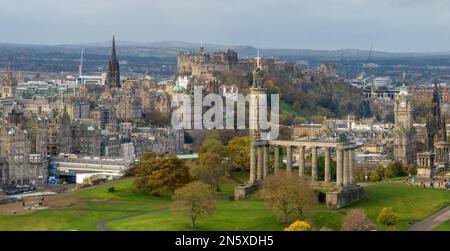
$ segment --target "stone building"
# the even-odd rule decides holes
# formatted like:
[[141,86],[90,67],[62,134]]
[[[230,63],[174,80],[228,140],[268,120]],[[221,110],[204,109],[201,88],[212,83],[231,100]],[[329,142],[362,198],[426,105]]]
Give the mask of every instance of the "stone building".
[[113,132],[117,130],[118,125],[116,113],[115,108],[111,106],[107,105],[100,105],[91,110],[90,114],[90,118],[96,123],[97,127],[101,130],[103,130],[108,129],[108,130]]
[[71,137],[72,141],[71,148],[71,153],[82,155],[100,156],[101,149],[101,132],[97,125],[94,121],[90,120],[76,120],[72,122],[71,129]]
[[116,117],[121,121],[134,121],[139,119],[142,118],[142,103],[140,97],[131,93],[127,92],[123,92],[120,97],[116,98],[116,103],[114,104],[116,112]]
[[445,117],[441,116],[441,94],[442,90],[438,87],[437,82],[435,82],[432,100],[432,109],[431,114],[429,114],[427,118],[426,129],[427,132],[426,145],[428,151],[432,151],[434,147],[434,142],[444,141],[444,143],[447,139]]
[[0,88],[0,99],[14,99],[16,95],[17,81],[16,77],[14,73],[11,69],[8,69],[8,70],[4,76],[3,76]]
[[238,57],[236,52],[229,48],[227,52],[216,52],[211,56],[209,53],[205,52],[204,48],[201,46],[198,52],[180,52],[177,58],[177,75],[191,75],[194,77],[202,79],[209,80],[213,79],[213,73],[217,71],[229,71],[232,67],[238,63]]
[[319,67],[320,72],[326,77],[329,78],[335,78],[337,76],[336,65],[333,63],[321,63]]
[[15,104],[7,115],[0,120],[0,186],[19,185],[28,185],[37,186],[45,184],[47,180],[47,161],[45,158],[46,150],[45,146],[46,138],[45,121],[34,118],[26,117],[20,108]]
[[[435,87],[427,85],[429,86],[417,86],[411,87],[410,86],[409,91],[413,96],[415,100],[428,100],[432,99],[435,91]],[[441,86],[440,89],[442,90],[441,93],[441,99],[442,103],[450,103],[450,86]]]
[[71,98],[67,103],[67,108],[68,114],[71,119],[89,119],[90,117],[90,104],[86,99],[82,98]]
[[413,125],[413,120],[412,97],[408,92],[405,86],[403,86],[400,92],[395,99],[394,113],[395,117],[395,126],[393,131],[394,143],[394,156],[395,160],[400,161],[404,164],[411,164],[415,163],[416,156],[415,151],[415,131]]
[[61,112],[54,112],[50,115],[43,115],[44,117],[49,116],[50,118],[47,129],[48,133],[47,150],[47,155],[57,155],[60,153],[71,153],[71,145],[72,143],[70,129],[71,124],[71,120],[66,108]]
[[437,81],[435,81],[432,99],[432,112],[428,115],[425,127],[426,134],[425,143],[425,151],[417,155],[417,163],[418,167],[417,176],[420,179],[430,179],[440,172],[448,170],[449,166],[450,143],[447,142],[447,132],[445,120],[445,116],[442,116],[441,111],[442,90],[438,86]]

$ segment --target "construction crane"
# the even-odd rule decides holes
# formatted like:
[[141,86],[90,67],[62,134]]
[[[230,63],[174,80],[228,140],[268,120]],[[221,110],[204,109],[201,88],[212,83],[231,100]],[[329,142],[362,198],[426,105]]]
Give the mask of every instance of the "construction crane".
[[79,67],[79,77],[83,76],[82,75],[83,61],[84,52],[84,50],[82,47],[81,51],[81,55]]
[[370,48],[367,60],[367,62],[369,62],[373,49],[373,45],[371,45],[371,48]]
[[[368,68],[364,62],[363,64],[362,71],[359,77],[363,83],[363,87],[367,86],[366,85],[365,72],[365,70],[363,69]],[[371,45],[368,55],[366,63],[367,62],[371,62],[368,60],[370,60],[372,53],[373,49],[373,45]],[[368,73],[367,75],[369,75]]]

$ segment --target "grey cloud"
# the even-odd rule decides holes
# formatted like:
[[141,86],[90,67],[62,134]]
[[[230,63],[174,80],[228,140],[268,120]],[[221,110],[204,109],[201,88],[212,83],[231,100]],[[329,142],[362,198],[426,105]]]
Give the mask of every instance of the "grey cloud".
[[450,1],[440,0],[269,0],[75,0],[0,0],[0,23],[2,23],[1,42],[40,43],[48,43],[53,44],[104,41],[110,38],[111,34],[117,34],[118,39],[144,42],[148,41],[175,40],[229,44],[249,44],[261,47],[279,47],[325,49],[354,48],[368,49],[372,44],[376,49],[394,51],[425,51],[450,50],[450,34],[446,34],[450,27]]

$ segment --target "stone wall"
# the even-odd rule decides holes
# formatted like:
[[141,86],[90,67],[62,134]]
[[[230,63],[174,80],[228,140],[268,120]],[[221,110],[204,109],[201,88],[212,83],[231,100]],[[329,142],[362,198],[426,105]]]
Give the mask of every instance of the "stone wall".
[[354,187],[349,187],[342,190],[341,191],[331,192],[326,193],[326,203],[329,208],[338,209],[361,199],[364,197],[364,191],[363,187],[359,186],[352,186]]
[[234,196],[235,200],[238,200],[243,199],[249,195],[251,193],[257,190],[258,186],[256,184],[254,185],[249,185],[237,186],[234,191]]

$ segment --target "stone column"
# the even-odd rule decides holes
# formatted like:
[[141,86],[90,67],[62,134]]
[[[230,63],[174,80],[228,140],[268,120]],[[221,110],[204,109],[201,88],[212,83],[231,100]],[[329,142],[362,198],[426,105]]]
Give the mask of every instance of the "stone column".
[[311,175],[311,180],[313,181],[317,181],[318,179],[317,162],[317,147],[313,146],[311,150],[312,150],[312,158]]
[[349,149],[348,151],[349,165],[349,183],[353,185],[353,184],[357,183],[355,181],[355,173],[354,158],[353,149]]
[[342,168],[343,162],[343,150],[338,146],[336,149],[336,160],[337,158],[336,165],[336,185],[340,188],[343,183],[343,166]]
[[279,170],[280,166],[280,162],[279,147],[277,144],[275,147],[274,145],[274,173],[277,174]]
[[286,145],[286,171],[288,172],[292,172],[292,146],[288,145],[287,147]]
[[304,146],[300,146],[299,149],[299,175],[300,177],[304,177],[305,171],[305,148]]
[[257,163],[257,181],[262,180],[263,176],[263,150],[262,146],[258,146],[257,151],[258,158]]
[[251,186],[252,185],[255,183],[256,179],[256,148],[252,143],[250,150],[250,178],[249,182]]
[[324,166],[325,164],[324,171],[324,181],[327,182],[331,182],[331,177],[330,160],[330,148],[328,147],[326,147],[324,153]]
[[348,150],[344,150],[343,155],[343,185],[346,186],[349,184],[349,159]]
[[264,158],[263,167],[263,178],[266,178],[269,174],[269,162],[270,152],[269,145],[264,145],[263,148],[264,152],[263,153]]

